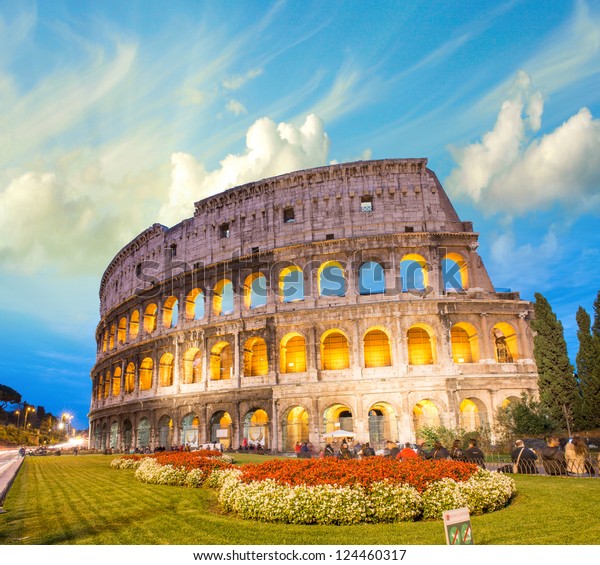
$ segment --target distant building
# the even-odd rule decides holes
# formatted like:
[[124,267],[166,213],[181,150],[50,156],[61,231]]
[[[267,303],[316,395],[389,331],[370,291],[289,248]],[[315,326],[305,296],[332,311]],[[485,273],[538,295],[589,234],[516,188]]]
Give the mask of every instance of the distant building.
[[470,429],[493,422],[496,408],[521,394],[537,392],[537,376],[528,321],[533,307],[515,292],[496,292],[479,255],[471,222],[461,221],[426,159],[395,159],[334,165],[287,174],[240,186],[196,203],[194,216],[169,229],[156,223],[118,252],[101,278],[97,361],[92,371],[91,446],[99,448],[127,449],[220,441],[226,448],[258,443],[273,450],[291,451],[298,440],[323,446],[323,434],[340,429],[356,432],[361,440],[380,447],[385,439],[412,441],[419,426],[440,424]]

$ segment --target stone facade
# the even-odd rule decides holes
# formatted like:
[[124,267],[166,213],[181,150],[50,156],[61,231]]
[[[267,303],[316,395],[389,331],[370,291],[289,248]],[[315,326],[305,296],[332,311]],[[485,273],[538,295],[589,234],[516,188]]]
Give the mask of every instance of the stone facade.
[[117,253],[102,277],[100,292],[100,322],[97,329],[97,361],[92,371],[91,445],[98,448],[164,447],[184,443],[195,445],[217,440],[229,447],[258,443],[273,450],[291,450],[297,440],[324,446],[323,434],[340,429],[355,432],[359,440],[381,445],[385,439],[412,441],[419,426],[440,424],[470,428],[492,423],[498,406],[525,392],[536,393],[538,383],[528,322],[533,308],[515,292],[496,292],[477,252],[477,236],[470,223],[461,221],[426,159],[398,159],[341,164],[293,173],[237,187],[196,203],[194,216],[169,229],[156,223]]

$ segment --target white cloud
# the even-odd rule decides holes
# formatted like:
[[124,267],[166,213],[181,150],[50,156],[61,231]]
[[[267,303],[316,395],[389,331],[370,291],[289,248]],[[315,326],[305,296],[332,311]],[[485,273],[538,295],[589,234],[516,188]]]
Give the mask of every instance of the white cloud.
[[246,74],[242,75],[236,75],[225,79],[222,83],[223,88],[227,90],[237,90],[249,81],[262,75],[265,71],[261,68],[249,70]]
[[210,172],[189,153],[176,153],[171,156],[172,169],[168,203],[161,208],[159,218],[162,223],[172,225],[193,214],[194,202],[237,185],[288,172],[326,164],[329,148],[329,138],[325,132],[322,120],[314,115],[308,115],[300,128],[285,122],[277,124],[268,118],[260,118],[249,129],[246,136],[246,150],[241,154],[236,155],[230,154],[221,161],[219,168]]
[[226,106],[226,107],[229,112],[236,116],[247,113],[246,107],[240,102],[234,99],[230,99]]
[[600,210],[600,161],[597,157],[600,153],[600,120],[594,119],[587,108],[582,108],[555,130],[536,138],[530,138],[541,126],[543,103],[541,93],[532,91],[528,75],[520,71],[514,85],[512,98],[504,101],[493,129],[482,136],[481,141],[462,148],[449,148],[458,167],[452,171],[445,184],[453,194],[470,198],[486,212],[502,212],[509,216],[521,214],[533,209],[548,207],[557,203],[572,209],[594,211]]

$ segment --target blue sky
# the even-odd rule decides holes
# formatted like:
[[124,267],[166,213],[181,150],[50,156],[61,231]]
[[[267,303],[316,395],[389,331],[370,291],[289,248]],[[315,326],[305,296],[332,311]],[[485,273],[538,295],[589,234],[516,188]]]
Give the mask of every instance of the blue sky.
[[170,226],[193,213],[193,201],[241,183],[297,169],[359,159],[397,157],[428,157],[463,220],[470,220],[481,234],[479,251],[496,287],[509,287],[531,300],[537,290],[549,299],[564,325],[572,359],[577,349],[575,314],[578,304],[590,309],[600,285],[600,232],[597,228],[600,202],[600,2],[284,2],[55,2],[0,2],[0,314],[2,321],[0,381],[20,391],[26,400],[54,412],[73,411],[78,427],[86,426],[90,391],[89,372],[94,363],[99,280],[109,261],[124,244],[157,220]]

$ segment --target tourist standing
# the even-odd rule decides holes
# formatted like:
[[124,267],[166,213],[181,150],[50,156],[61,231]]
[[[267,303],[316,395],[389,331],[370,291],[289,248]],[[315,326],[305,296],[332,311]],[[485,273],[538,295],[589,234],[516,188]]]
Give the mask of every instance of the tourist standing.
[[485,456],[483,452],[477,445],[477,441],[474,439],[470,439],[468,448],[463,452],[463,461],[470,463],[474,463],[485,469],[485,464],[484,462]]

